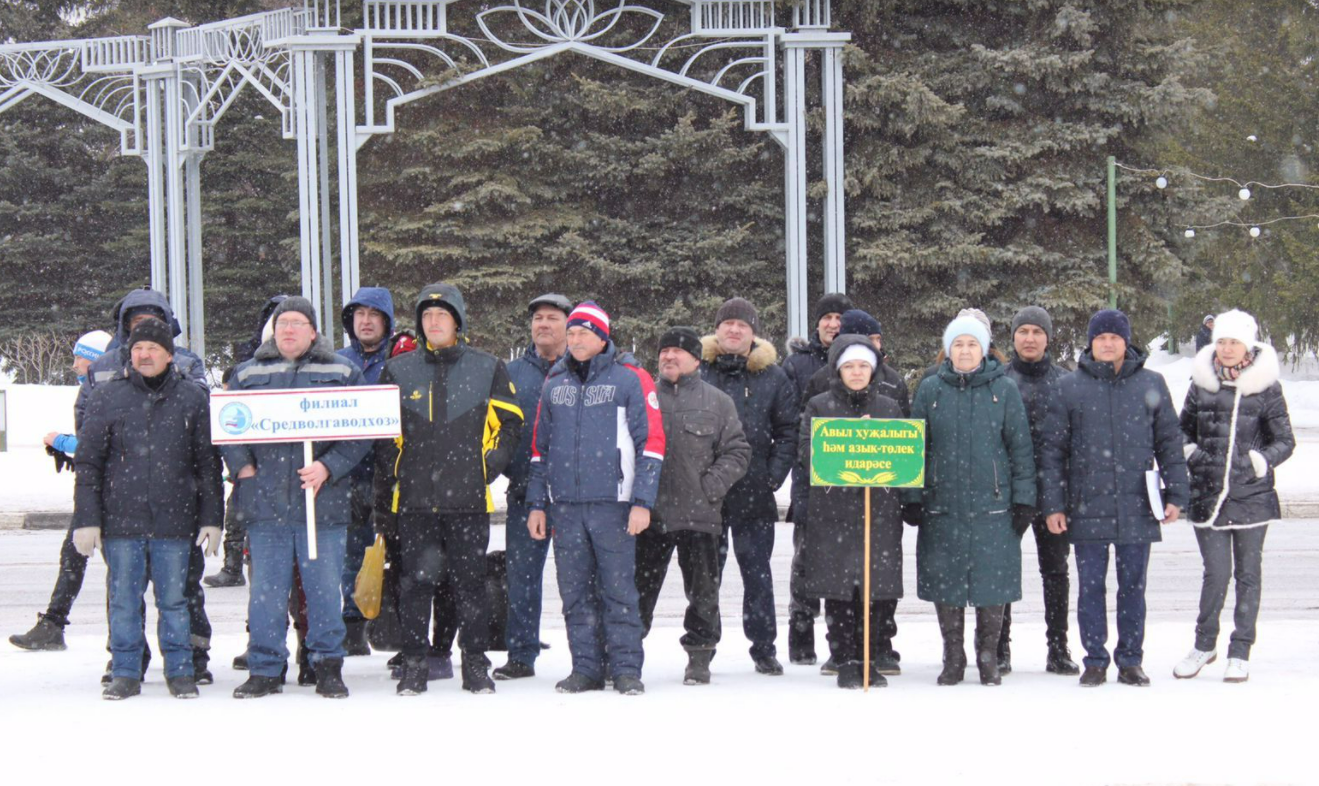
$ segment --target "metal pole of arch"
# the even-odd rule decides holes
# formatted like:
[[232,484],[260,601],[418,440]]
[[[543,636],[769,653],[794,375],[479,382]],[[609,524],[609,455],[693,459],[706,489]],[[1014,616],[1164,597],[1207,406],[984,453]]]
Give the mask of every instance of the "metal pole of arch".
[[871,487],[865,486],[864,493],[863,601],[863,689],[868,692],[870,685],[871,643],[871,626],[870,622],[871,600],[870,592],[871,578]]
[[1110,155],[1107,159],[1107,243],[1109,286],[1109,308],[1117,309],[1117,244],[1115,191],[1116,193],[1116,158]]
[[[316,514],[315,501],[315,489],[306,488],[305,495],[308,559],[317,560],[317,541],[315,523]],[[310,467],[315,460],[313,453],[313,442],[305,439],[303,446],[304,467]]]

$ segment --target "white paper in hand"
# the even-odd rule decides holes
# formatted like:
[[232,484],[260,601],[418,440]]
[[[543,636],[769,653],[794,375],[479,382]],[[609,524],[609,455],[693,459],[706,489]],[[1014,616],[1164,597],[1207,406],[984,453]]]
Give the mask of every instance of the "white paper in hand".
[[1161,490],[1161,477],[1158,470],[1146,470],[1145,475],[1147,495],[1151,511],[1156,520],[1162,522],[1166,515]]

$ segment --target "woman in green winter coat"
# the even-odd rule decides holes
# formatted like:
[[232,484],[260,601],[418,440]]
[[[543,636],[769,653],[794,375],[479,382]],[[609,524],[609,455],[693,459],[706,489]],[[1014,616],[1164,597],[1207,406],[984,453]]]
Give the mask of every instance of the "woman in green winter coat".
[[904,520],[920,527],[917,546],[918,598],[935,603],[944,643],[943,669],[937,683],[944,686],[961,682],[967,663],[963,642],[965,606],[976,607],[975,655],[982,685],[998,685],[1001,681],[995,656],[1005,604],[1021,599],[1021,563],[1020,538],[1036,513],[1036,473],[1030,429],[1023,402],[1016,385],[1005,374],[1005,367],[988,354],[989,334],[981,321],[961,316],[950,323],[942,337],[946,358],[936,373],[922,382],[913,401],[911,417],[926,420],[926,488],[904,492]]

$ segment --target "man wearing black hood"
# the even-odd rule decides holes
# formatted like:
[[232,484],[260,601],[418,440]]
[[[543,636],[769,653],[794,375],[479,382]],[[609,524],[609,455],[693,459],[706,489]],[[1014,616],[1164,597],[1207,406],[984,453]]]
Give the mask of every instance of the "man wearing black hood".
[[374,519],[377,531],[399,541],[401,567],[399,610],[405,666],[396,693],[415,696],[427,690],[427,635],[433,598],[442,572],[447,572],[458,600],[463,689],[473,693],[494,693],[494,684],[488,673],[489,598],[485,587],[486,557],[493,500],[488,484],[507,467],[517,447],[524,417],[503,361],[470,346],[465,335],[468,325],[464,299],[455,286],[439,282],[423,288],[415,305],[420,347],[387,362],[379,384],[400,386],[402,437],[376,442]]
[[[801,550],[808,514],[809,474],[799,461],[792,472],[791,504],[788,519],[794,523],[793,540],[794,554],[791,566],[790,593],[789,655],[791,663],[805,665],[815,664],[814,624],[820,610],[820,601],[805,594],[805,566],[801,559]],[[829,348],[840,331],[842,314],[855,307],[849,297],[840,293],[827,293],[818,300],[812,313],[817,326],[809,342],[797,337],[789,343],[791,353],[782,364],[795,389],[799,408],[805,405],[804,395],[810,379],[820,369],[827,365]]]

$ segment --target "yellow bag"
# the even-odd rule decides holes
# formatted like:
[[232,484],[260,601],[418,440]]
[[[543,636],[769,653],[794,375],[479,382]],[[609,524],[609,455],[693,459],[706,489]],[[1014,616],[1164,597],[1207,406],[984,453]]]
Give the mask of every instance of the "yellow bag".
[[356,577],[353,599],[365,619],[374,619],[379,615],[381,608],[386,551],[383,536],[377,535],[374,544],[365,550],[362,566]]

